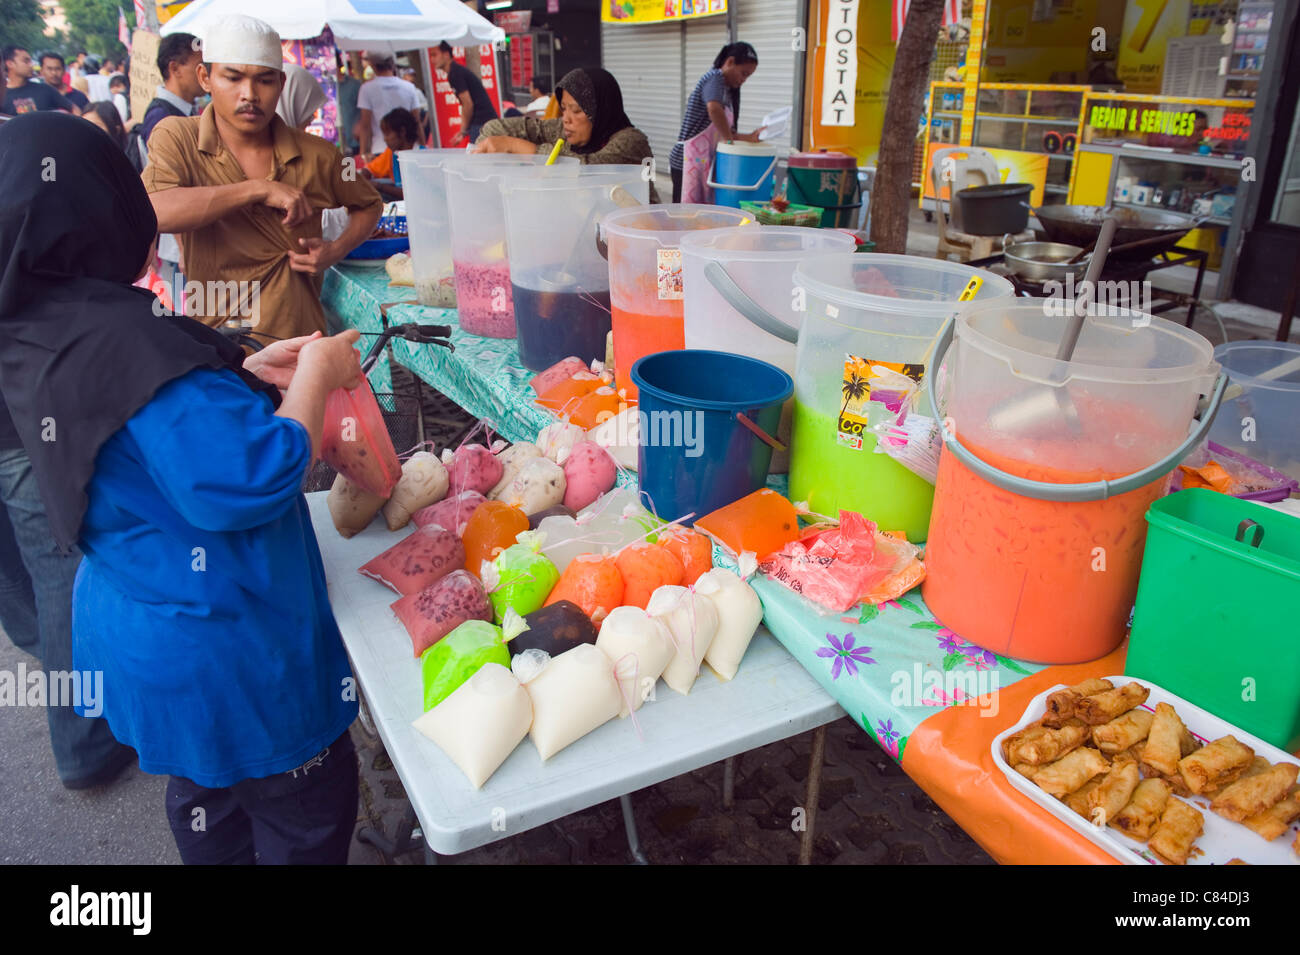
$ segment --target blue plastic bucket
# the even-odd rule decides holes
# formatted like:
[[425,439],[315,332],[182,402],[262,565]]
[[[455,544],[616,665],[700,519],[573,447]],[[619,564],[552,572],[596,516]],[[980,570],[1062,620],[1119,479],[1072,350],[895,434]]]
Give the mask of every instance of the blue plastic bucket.
[[767,362],[726,352],[687,349],[661,352],[642,357],[632,366],[631,377],[639,391],[640,443],[638,458],[641,501],[665,521],[691,515],[686,524],[765,486],[782,406],[793,392],[793,381],[786,372]]
[[775,173],[777,155],[775,147],[764,144],[738,143],[718,143],[708,185],[715,190],[714,204],[737,208],[742,200],[765,202],[771,199]]

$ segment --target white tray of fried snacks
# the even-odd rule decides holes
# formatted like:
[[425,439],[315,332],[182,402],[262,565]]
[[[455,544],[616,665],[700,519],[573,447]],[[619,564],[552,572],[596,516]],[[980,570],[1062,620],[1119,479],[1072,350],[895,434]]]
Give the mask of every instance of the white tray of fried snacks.
[[1048,690],[1033,699],[1019,723],[994,738],[992,758],[1014,787],[1120,861],[1129,864],[1300,864],[1300,760],[1149,682],[1114,675]]

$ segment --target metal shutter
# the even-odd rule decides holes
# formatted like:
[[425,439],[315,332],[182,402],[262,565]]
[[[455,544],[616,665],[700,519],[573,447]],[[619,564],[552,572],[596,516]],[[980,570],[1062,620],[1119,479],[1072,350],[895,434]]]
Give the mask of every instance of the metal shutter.
[[601,43],[602,65],[619,81],[627,115],[634,125],[647,135],[661,174],[667,176],[669,152],[676,140],[681,118],[682,88],[682,32],[680,22],[632,25],[602,24]]
[[[765,114],[782,107],[794,105],[794,98],[802,93],[803,54],[793,50],[792,30],[798,22],[798,0],[729,0],[735,9],[736,39],[753,45],[760,62],[757,69],[741,88],[741,113],[738,124],[740,131],[749,132],[757,126]],[[779,146],[788,146],[795,132],[792,122],[790,132],[772,142]]]

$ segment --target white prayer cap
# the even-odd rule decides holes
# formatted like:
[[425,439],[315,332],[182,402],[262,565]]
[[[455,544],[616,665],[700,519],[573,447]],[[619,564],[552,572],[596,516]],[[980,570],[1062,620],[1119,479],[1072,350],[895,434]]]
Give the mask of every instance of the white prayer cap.
[[262,66],[278,70],[283,70],[283,57],[280,38],[277,32],[268,24],[260,20],[242,15],[229,15],[212,24],[201,39],[204,62]]

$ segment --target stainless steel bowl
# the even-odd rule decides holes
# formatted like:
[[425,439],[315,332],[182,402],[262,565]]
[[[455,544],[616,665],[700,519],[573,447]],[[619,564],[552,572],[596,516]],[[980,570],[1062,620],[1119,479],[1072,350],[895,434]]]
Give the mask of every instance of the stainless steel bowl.
[[1063,243],[1049,242],[1025,242],[1008,245],[1004,249],[1004,261],[1007,267],[1020,278],[1033,281],[1046,281],[1053,280],[1063,282],[1071,274],[1077,282],[1084,277],[1091,258],[1091,252],[1076,263],[1067,264],[1069,260],[1082,251],[1082,247]]

